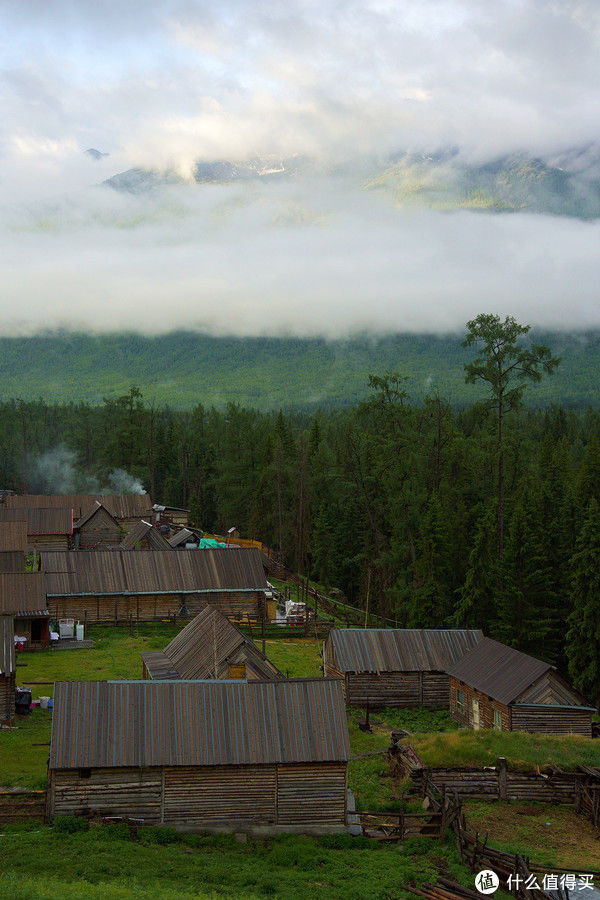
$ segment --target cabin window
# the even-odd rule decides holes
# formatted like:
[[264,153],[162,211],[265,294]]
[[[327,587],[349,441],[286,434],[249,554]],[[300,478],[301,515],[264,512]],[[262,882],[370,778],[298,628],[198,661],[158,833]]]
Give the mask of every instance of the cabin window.
[[229,679],[246,679],[246,666],[243,664],[237,664],[229,663],[228,668],[228,675]]
[[500,710],[494,710],[494,717],[493,715],[494,723],[494,729],[498,730],[502,730],[502,715]]
[[91,769],[89,768],[79,768],[79,778],[82,779],[89,779],[91,776]]
[[460,690],[457,693],[457,708],[460,713],[464,713],[465,707],[465,698],[464,691]]

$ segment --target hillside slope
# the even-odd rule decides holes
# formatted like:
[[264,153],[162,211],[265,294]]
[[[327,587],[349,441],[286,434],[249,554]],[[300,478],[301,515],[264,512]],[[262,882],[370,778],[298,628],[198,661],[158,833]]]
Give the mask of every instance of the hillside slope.
[[[482,395],[481,391],[464,383],[463,363],[474,355],[460,347],[460,335],[437,337],[425,335],[398,335],[377,339],[364,336],[345,341],[284,338],[217,338],[195,333],[177,332],[153,338],[127,334],[94,337],[81,334],[58,334],[35,337],[0,339],[0,398],[43,399],[47,401],[88,401],[92,403],[126,392],[132,384],[139,386],[147,400],[182,408],[200,404],[224,406],[229,400],[261,409],[294,408],[304,409],[351,404],[366,395],[368,374],[396,370],[409,377],[407,389],[414,399],[436,392],[456,404],[470,401]],[[536,334],[534,339],[546,342],[563,360],[557,375],[529,388],[527,396],[533,404],[600,405],[600,332],[584,334]]]

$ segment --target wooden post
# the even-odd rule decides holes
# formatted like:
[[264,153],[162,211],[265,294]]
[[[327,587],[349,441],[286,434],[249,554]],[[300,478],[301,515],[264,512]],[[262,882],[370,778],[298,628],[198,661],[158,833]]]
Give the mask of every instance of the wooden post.
[[497,761],[498,787],[498,798],[504,800],[508,800],[507,777],[507,763],[506,758],[500,757]]

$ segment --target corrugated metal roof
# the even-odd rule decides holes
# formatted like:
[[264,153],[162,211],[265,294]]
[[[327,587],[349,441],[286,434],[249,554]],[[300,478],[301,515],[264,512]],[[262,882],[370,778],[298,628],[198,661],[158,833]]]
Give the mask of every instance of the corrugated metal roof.
[[87,513],[85,514],[74,523],[74,528],[79,529],[90,521],[94,516],[98,514],[100,510],[104,510],[105,513],[108,514],[113,521],[115,525],[119,525],[113,515],[104,504],[97,500],[94,500],[93,504],[89,509]]
[[25,572],[25,556],[23,550],[9,550],[11,551],[0,550],[0,573],[21,572]]
[[11,675],[15,670],[14,631],[14,621],[12,616],[2,615],[0,618],[0,675]]
[[83,494],[46,495],[17,494],[6,497],[5,506],[12,509],[35,508],[72,508],[75,512],[75,519],[79,519],[87,514],[95,501],[101,502],[113,516],[118,519],[139,517],[144,518],[152,515],[152,502],[149,494],[115,495]]
[[62,682],[55,685],[49,765],[51,769],[134,766],[207,766],[346,761],[349,754],[349,742],[342,686],[340,679],[303,680],[266,682],[216,681]]
[[535,681],[550,669],[554,668],[550,664],[534,658],[515,649],[486,637],[475,647],[449,669],[448,674],[505,705],[512,703]]
[[47,551],[40,554],[41,568],[47,575],[48,595],[65,596],[84,594],[163,593],[173,592],[190,593],[213,591],[232,591],[267,590],[268,586],[258,549],[217,549],[186,553],[176,553],[171,550],[165,551]]
[[56,508],[52,507],[46,508],[41,507],[16,509],[7,508],[0,506],[0,522],[8,522],[25,521],[27,525],[27,535],[72,535],[74,515],[72,508]]
[[186,543],[186,542],[194,540],[194,536],[193,532],[188,529],[184,527],[174,534],[173,536],[168,539],[168,543],[174,548]]
[[170,677],[163,674],[169,668],[176,673],[176,677],[186,679],[227,678],[228,670],[228,662],[235,654],[236,658],[244,657],[258,676],[266,679],[283,678],[282,674],[269,661],[264,658],[255,645],[242,631],[233,624],[214,606],[208,606],[197,615],[167,646],[161,654],[144,654],[142,658],[153,678]]
[[9,551],[18,550],[24,553],[27,552],[28,543],[27,534],[27,523],[23,518],[19,521],[0,521],[0,551]]
[[119,549],[126,550],[134,550],[142,540],[147,539],[151,549],[156,550],[172,550],[170,543],[164,539],[152,523],[142,519],[133,528],[130,533],[126,535],[119,545]]
[[1,573],[0,578],[0,614],[8,614],[16,617],[23,616],[48,616],[48,612],[46,604],[46,581],[43,573]]
[[329,638],[332,643],[339,670],[343,672],[375,672],[444,671],[482,639],[482,630],[446,629],[332,629]]

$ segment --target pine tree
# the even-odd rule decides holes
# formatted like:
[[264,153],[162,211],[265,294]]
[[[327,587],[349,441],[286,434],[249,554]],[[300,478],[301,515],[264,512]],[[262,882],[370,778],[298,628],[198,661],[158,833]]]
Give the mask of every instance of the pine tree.
[[600,707],[600,508],[596,500],[592,499],[589,504],[586,518],[578,539],[572,559],[572,575],[573,609],[568,621],[569,629],[567,636],[567,653],[570,677],[576,689]]
[[489,630],[489,623],[494,620],[496,608],[497,563],[496,548],[496,509],[492,504],[484,509],[477,523],[473,546],[469,555],[468,567],[464,584],[455,610],[454,619],[457,625],[463,627],[474,627]]

